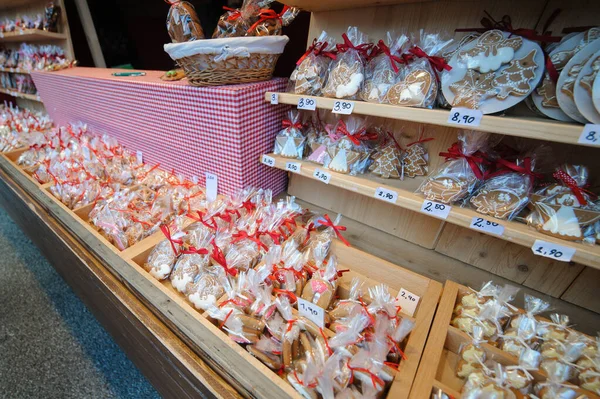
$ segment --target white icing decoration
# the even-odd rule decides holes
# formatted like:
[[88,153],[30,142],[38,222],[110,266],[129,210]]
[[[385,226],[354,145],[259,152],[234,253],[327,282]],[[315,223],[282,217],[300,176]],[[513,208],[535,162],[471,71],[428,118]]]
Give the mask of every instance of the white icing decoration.
[[150,270],[150,274],[154,277],[159,280],[163,280],[167,278],[171,271],[171,265],[165,263],[160,265],[151,269]]
[[171,279],[172,286],[178,291],[182,293],[184,293],[186,289],[187,284],[191,282],[192,282],[192,276],[188,273],[183,273],[181,277],[180,276],[176,276]]
[[296,157],[298,152],[296,144],[294,137],[288,137],[281,151],[281,155],[285,157]]
[[360,86],[364,79],[364,75],[361,73],[355,73],[350,76],[347,84],[341,84],[336,87],[336,98],[344,98],[354,96],[359,90]]
[[199,293],[196,292],[188,296],[188,298],[197,309],[206,310],[212,306],[216,303],[216,297],[211,294],[204,296],[206,297],[201,297]]
[[467,69],[478,69],[482,73],[486,73],[497,70],[504,64],[508,63],[514,58],[515,52],[512,47],[503,47],[498,49],[496,55],[492,55],[486,56],[484,51],[480,53],[476,56],[467,58]]
[[346,150],[342,149],[340,149],[335,156],[331,161],[328,166],[329,169],[340,172],[344,172],[344,173],[348,172],[348,167]]
[[551,233],[571,237],[581,237],[582,234],[578,219],[577,218],[572,207],[561,206],[559,210],[542,226],[542,229]]

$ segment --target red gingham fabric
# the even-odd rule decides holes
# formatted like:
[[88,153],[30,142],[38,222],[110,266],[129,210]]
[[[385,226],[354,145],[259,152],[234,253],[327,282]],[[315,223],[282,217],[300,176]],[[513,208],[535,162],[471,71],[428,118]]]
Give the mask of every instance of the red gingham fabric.
[[206,171],[218,176],[218,189],[220,194],[231,194],[243,187],[250,186],[272,189],[275,195],[286,189],[287,173],[259,164],[259,155],[272,151],[275,135],[281,128],[281,121],[287,107],[270,105],[263,100],[265,91],[281,91],[285,89],[286,79],[276,78],[269,81],[248,84],[201,88],[190,86],[185,82],[163,82],[159,78],[164,72],[146,71],[145,77],[115,77],[111,74],[120,70],[93,68],[76,68],[55,72],[32,72],[33,79],[50,117],[59,125],[80,121],[86,123],[96,133],[106,133],[115,137],[127,148],[133,151],[142,151],[144,162],[153,164],[160,163],[162,169],[175,171],[189,178],[196,175],[200,184],[204,184]]

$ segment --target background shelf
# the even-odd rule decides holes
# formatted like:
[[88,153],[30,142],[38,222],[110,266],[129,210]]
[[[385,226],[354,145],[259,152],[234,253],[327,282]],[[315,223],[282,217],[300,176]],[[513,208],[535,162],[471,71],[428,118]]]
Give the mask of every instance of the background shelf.
[[41,98],[37,95],[22,93],[12,90],[0,88],[0,93],[2,93],[19,98],[25,99],[38,102],[41,102]]
[[30,72],[24,69],[14,68],[6,68],[0,67],[0,72],[16,73],[25,74],[29,74]]
[[48,32],[41,30],[29,29],[31,30],[26,30],[11,32],[2,33],[0,37],[0,42],[23,42],[55,40],[67,40],[67,35],[62,33],[58,33]]

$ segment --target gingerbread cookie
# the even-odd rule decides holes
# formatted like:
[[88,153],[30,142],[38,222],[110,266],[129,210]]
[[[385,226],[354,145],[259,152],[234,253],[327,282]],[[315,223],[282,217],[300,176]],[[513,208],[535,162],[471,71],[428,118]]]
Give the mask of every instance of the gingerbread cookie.
[[535,61],[536,50],[532,50],[531,52],[521,59],[516,59],[510,62],[509,66],[501,71],[500,75],[494,78],[492,84],[497,91],[496,97],[502,100],[506,99],[510,95],[521,96],[525,96],[529,94],[533,88],[531,87],[530,82],[535,76],[535,71],[538,66]]
[[501,219],[507,218],[519,212],[527,203],[531,185],[529,177],[516,173],[508,173],[508,174],[497,176],[487,180],[479,190],[476,195],[471,198],[470,202],[477,207],[477,212],[485,214]]
[[175,69],[177,70],[172,70],[168,71],[160,77],[161,80],[166,81],[177,81],[182,79],[185,78],[185,74],[183,70],[179,69]]
[[351,171],[351,166],[360,159],[360,155],[358,151],[355,150],[352,142],[348,137],[343,137],[335,144],[328,147],[327,151],[331,159],[329,163],[326,167],[334,171],[347,174]]
[[204,33],[198,17],[194,8],[193,5],[186,1],[168,1],[172,4],[167,17],[167,29],[173,43],[178,43],[204,39]]
[[437,201],[445,203],[450,203],[458,200],[466,196],[469,192],[469,190],[473,183],[473,180],[470,180],[463,176],[442,176],[444,177],[429,178],[420,188],[426,198],[433,201]]
[[600,70],[600,56],[592,60],[592,65],[591,63],[592,72],[582,77],[580,83],[579,83],[589,94],[591,97],[593,90],[593,84],[595,79],[597,75]]
[[322,94],[327,97],[344,98],[352,98],[359,91],[364,79],[363,68],[361,64],[357,62],[350,64],[339,62],[330,70],[326,86]]
[[507,38],[501,30],[492,30],[484,33],[477,40],[475,46],[467,50],[458,51],[458,58],[465,61],[468,69],[473,69],[477,70],[481,73],[486,73],[496,71],[503,65],[511,61],[515,55],[515,52],[522,46],[523,42],[519,36],[515,36]]
[[402,157],[403,167],[403,171],[406,176],[413,178],[416,176],[423,176],[427,174],[428,156],[427,152],[425,148],[422,144],[418,143],[409,146],[406,150]]
[[388,91],[386,97],[388,104],[407,106],[422,106],[431,90],[437,91],[437,84],[436,79],[429,70],[421,69],[416,69],[407,74],[408,75],[404,79],[391,86]]
[[375,155],[373,164],[368,168],[371,172],[383,178],[400,178],[400,169],[401,163],[400,159],[401,155],[397,147],[393,143],[386,146]]
[[482,74],[472,69],[468,69],[463,79],[449,85],[450,90],[456,95],[451,106],[462,107],[473,109],[478,109],[481,102],[487,98],[494,95],[494,87],[493,83],[495,76],[493,73]]

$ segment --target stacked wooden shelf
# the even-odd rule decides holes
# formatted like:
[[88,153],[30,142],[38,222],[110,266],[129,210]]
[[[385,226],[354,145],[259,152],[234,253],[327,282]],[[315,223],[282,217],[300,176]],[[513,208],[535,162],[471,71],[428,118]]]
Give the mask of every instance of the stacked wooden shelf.
[[66,34],[62,33],[49,32],[37,29],[28,29],[26,30],[20,30],[12,32],[8,32],[0,33],[0,42],[33,42],[42,41],[63,40],[67,40],[68,36]]
[[[119,250],[103,237],[90,225],[88,216],[93,206],[89,205],[73,210],[69,209],[50,193],[51,184],[39,184],[31,175],[15,164],[23,149],[3,153],[0,157],[0,168],[29,194],[96,256],[104,262],[112,273],[129,287],[166,323],[173,326],[174,330],[215,370],[245,396],[265,398],[301,397],[292,387],[231,339],[201,312],[196,310],[184,297],[172,288],[170,282],[160,282],[144,270],[142,266],[152,248],[165,238],[160,232],[148,237],[123,251]],[[416,327],[409,336],[404,351],[408,359],[400,363],[399,370],[388,394],[388,398],[408,398],[416,373],[443,286],[437,282],[356,249],[349,248],[337,242],[333,244],[340,268],[351,270],[343,276],[340,286],[349,286],[352,277],[359,276],[370,286],[385,283],[394,295],[403,288],[421,298],[413,318]]]
[[23,93],[13,90],[8,89],[0,88],[0,93],[2,93],[19,98],[25,99],[38,102],[42,102],[39,96],[38,95]]
[[0,67],[0,72],[17,73],[23,74],[27,74],[31,73],[27,70],[18,68],[8,68]]

